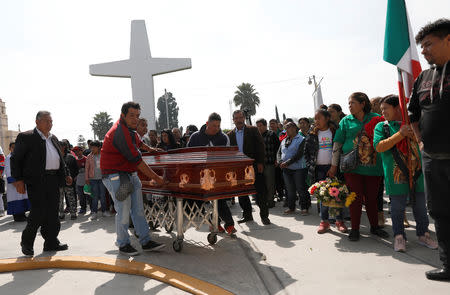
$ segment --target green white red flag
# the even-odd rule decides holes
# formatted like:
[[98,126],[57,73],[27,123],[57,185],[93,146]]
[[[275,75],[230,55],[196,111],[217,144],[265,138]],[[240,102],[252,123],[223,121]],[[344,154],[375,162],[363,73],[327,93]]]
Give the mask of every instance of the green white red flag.
[[397,66],[398,72],[400,105],[402,109],[403,119],[405,122],[406,104],[411,95],[413,84],[415,80],[421,72],[421,67],[413,33],[406,7],[405,0],[388,0],[387,11],[385,34],[384,51],[383,59],[387,62]]
[[[415,79],[419,76],[421,69],[417,49],[415,45],[415,41],[406,7],[405,0],[388,0],[387,11],[385,34],[384,53],[383,59],[387,62],[397,66],[398,74],[399,100],[400,106],[402,110],[402,124],[409,124],[409,119],[407,111],[407,102],[410,97]],[[415,185],[414,176],[417,168],[420,169],[420,165],[417,167],[413,167],[412,158],[414,154],[412,148],[417,149],[415,142],[405,138],[401,142],[397,143],[397,147],[407,158],[407,163],[410,193],[414,191]],[[412,193],[412,203],[416,202]]]

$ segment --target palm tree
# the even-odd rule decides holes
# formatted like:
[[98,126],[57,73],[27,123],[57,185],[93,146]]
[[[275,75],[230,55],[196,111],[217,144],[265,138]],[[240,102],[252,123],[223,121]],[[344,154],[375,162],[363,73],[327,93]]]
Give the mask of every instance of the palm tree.
[[112,126],[113,124],[112,120],[110,116],[107,112],[100,112],[94,115],[93,121],[90,125],[94,133],[94,137],[96,137],[100,140],[103,140],[106,134]]
[[255,91],[254,87],[252,84],[248,83],[242,83],[241,85],[237,86],[238,90],[235,91],[235,95],[233,100],[235,105],[236,106],[240,106],[240,110],[248,110],[248,115],[252,116],[256,114],[256,107],[260,105],[260,100],[258,95],[259,93]]

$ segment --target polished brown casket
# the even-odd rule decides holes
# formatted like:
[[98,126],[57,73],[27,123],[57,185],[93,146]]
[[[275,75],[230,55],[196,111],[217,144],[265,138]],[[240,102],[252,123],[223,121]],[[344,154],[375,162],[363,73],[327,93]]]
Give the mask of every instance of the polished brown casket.
[[143,153],[143,159],[157,174],[162,176],[168,183],[160,187],[155,187],[151,181],[147,177],[140,173],[139,176],[142,182],[142,189],[143,193],[166,195],[182,198],[201,200],[205,201],[252,194],[256,193],[254,186],[255,176],[255,172],[253,166],[253,159],[249,158],[239,151],[237,147],[193,147],[173,150],[167,152],[149,153]]

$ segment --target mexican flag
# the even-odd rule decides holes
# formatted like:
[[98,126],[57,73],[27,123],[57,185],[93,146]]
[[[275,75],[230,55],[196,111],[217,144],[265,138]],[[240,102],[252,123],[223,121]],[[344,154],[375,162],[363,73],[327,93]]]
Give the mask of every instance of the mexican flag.
[[[406,108],[409,97],[410,98],[413,86],[415,80],[421,72],[421,68],[413,34],[409,18],[406,7],[405,0],[388,0],[387,11],[385,34],[384,53],[383,60],[396,66],[398,71],[399,102],[402,110],[402,124],[409,124],[409,119]],[[417,167],[413,167],[412,158],[412,149],[417,147],[416,143],[404,138],[401,142],[397,143],[397,147],[407,158],[407,165],[409,172],[409,186],[411,191],[413,191],[415,184],[412,176],[414,175]],[[414,196],[411,201],[414,203]]]
[[421,67],[415,41],[406,7],[405,0],[388,0],[387,11],[385,34],[384,51],[383,59],[387,62],[397,66],[398,72],[400,99],[400,105],[403,111],[404,110],[408,99],[411,95],[413,84],[415,80],[421,72]]

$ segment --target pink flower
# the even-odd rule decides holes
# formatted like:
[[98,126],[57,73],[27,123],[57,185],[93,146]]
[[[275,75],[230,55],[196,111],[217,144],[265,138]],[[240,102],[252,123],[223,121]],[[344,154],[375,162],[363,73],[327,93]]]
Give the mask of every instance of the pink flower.
[[330,189],[329,187],[329,194],[337,199],[337,198],[339,195],[339,189],[335,187],[331,187]]

